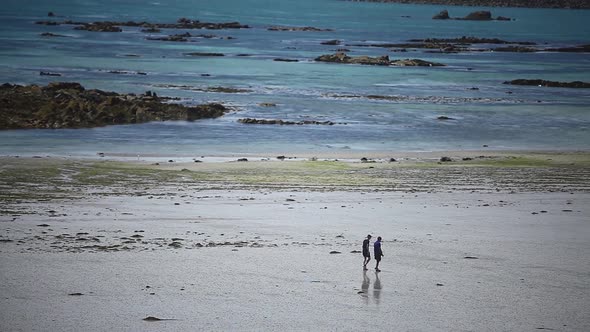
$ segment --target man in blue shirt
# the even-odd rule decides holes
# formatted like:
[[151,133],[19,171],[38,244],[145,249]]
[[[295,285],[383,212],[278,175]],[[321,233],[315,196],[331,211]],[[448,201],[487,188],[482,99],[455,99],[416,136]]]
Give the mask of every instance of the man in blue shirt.
[[379,264],[382,256],[384,256],[381,247],[381,242],[382,238],[379,236],[377,240],[374,244],[374,254],[376,261],[376,266],[375,268],[376,272],[381,272],[381,270],[379,268]]

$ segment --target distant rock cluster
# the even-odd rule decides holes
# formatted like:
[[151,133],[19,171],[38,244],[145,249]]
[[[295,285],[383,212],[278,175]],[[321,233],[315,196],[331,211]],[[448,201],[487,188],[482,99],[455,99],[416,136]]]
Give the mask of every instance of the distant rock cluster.
[[390,60],[388,56],[374,57],[364,56],[352,57],[342,52],[338,52],[334,54],[323,55],[316,58],[315,61],[349,64],[378,65],[376,66],[430,66],[428,67],[437,66],[444,66],[444,64],[417,59],[412,59]]
[[130,27],[141,27],[147,32],[159,32],[159,29],[210,29],[214,30],[225,29],[235,29],[250,28],[246,25],[243,25],[238,22],[216,23],[202,22],[185,18],[179,18],[176,23],[164,23],[136,22],[132,21],[124,22],[113,22],[109,21],[97,22],[80,22],[68,20],[63,22],[51,21],[37,21],[36,24],[53,26],[62,24],[67,25],[77,25],[74,29],[98,32],[122,32],[121,26]]
[[473,12],[462,18],[451,18],[447,10],[445,9],[440,12],[432,17],[434,19],[444,20],[449,19],[459,20],[482,21],[489,21],[493,20],[504,21],[508,21],[512,20],[511,18],[500,16],[494,19],[490,11],[477,11]]

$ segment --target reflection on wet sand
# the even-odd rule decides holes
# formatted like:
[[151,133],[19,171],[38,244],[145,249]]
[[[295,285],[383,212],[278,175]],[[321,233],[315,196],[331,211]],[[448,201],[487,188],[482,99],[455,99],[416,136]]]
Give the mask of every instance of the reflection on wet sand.
[[380,298],[382,286],[381,281],[379,277],[379,273],[377,272],[375,272],[375,281],[373,285],[373,295],[376,304],[380,304]]
[[[361,296],[365,304],[369,304],[369,290],[371,282],[371,278],[368,276],[366,271],[363,271],[363,278],[361,286],[361,291],[362,289]],[[380,305],[381,291],[383,287],[381,280],[378,272],[375,272],[375,280],[373,284],[373,289],[372,296],[374,300],[375,304]]]

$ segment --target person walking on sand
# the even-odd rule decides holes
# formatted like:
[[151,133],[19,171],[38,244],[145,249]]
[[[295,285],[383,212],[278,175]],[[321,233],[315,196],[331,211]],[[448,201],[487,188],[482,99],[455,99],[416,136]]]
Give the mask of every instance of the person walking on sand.
[[374,244],[374,254],[376,262],[376,266],[375,268],[376,272],[381,272],[381,269],[380,271],[379,266],[381,259],[381,257],[384,256],[381,247],[381,242],[382,238],[379,236]]
[[371,258],[370,253],[370,243],[371,235],[369,234],[363,242],[362,251],[364,259],[363,266],[363,270],[367,270],[367,265],[369,262]]

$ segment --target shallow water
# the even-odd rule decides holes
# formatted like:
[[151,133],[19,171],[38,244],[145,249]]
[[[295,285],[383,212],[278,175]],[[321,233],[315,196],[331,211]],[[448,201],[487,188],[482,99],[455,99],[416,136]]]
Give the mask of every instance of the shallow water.
[[[508,22],[437,21],[430,18],[443,8],[439,6],[363,3],[330,0],[318,1],[246,1],[226,0],[196,4],[189,1],[153,1],[147,4],[137,1],[9,1],[0,9],[0,75],[3,82],[26,84],[45,84],[57,78],[39,76],[39,71],[60,72],[60,81],[78,81],[86,87],[121,92],[143,93],[148,89],[162,95],[181,97],[188,104],[216,101],[235,106],[239,110],[219,119],[194,122],[172,122],[73,130],[21,130],[0,132],[0,154],[94,155],[98,152],[139,154],[156,153],[191,155],[277,152],[282,153],[334,151],[408,151],[478,149],[485,145],[498,149],[587,149],[590,145],[590,92],[586,89],[545,88],[502,85],[504,81],[519,78],[538,78],[557,81],[588,81],[590,70],[589,54],[476,52],[455,54],[430,54],[420,50],[397,54],[386,48],[353,47],[346,44],[373,43],[400,43],[415,38],[456,38],[464,35],[539,43],[539,47],[580,45],[590,43],[589,10],[491,8],[493,16],[508,16],[516,20]],[[35,21],[52,19],[45,16],[50,10],[57,14],[56,21],[142,21],[171,23],[182,17],[211,22],[238,21],[251,29],[191,30],[192,35],[205,34],[236,38],[231,40],[196,38],[192,42],[180,43],[146,40],[139,28],[123,27],[123,33],[102,33],[74,30],[72,25],[49,26],[35,25]],[[342,47],[350,49],[350,55],[388,55],[392,58],[417,58],[444,63],[449,66],[437,68],[378,67],[319,63],[312,59]],[[300,121],[304,119],[345,123],[332,126],[272,126],[239,124],[237,120],[244,117]],[[234,94],[189,91],[173,87],[181,85],[203,88],[220,86],[248,89],[247,93]],[[326,32],[279,32],[266,30],[273,25],[308,26],[335,30]],[[451,17],[461,17],[482,7],[448,7]],[[221,52],[225,57],[186,57],[187,52]],[[395,101],[361,98],[367,95],[397,96]],[[109,70],[141,71],[148,75],[112,74]],[[341,39],[341,46],[320,45],[323,40]],[[182,33],[186,30],[165,30],[153,36]],[[40,37],[41,32],[61,34],[68,37]],[[278,57],[301,60],[290,63],[272,61]],[[453,118],[450,122],[436,120],[441,114]],[[260,107],[261,102],[277,103],[277,107]]]

